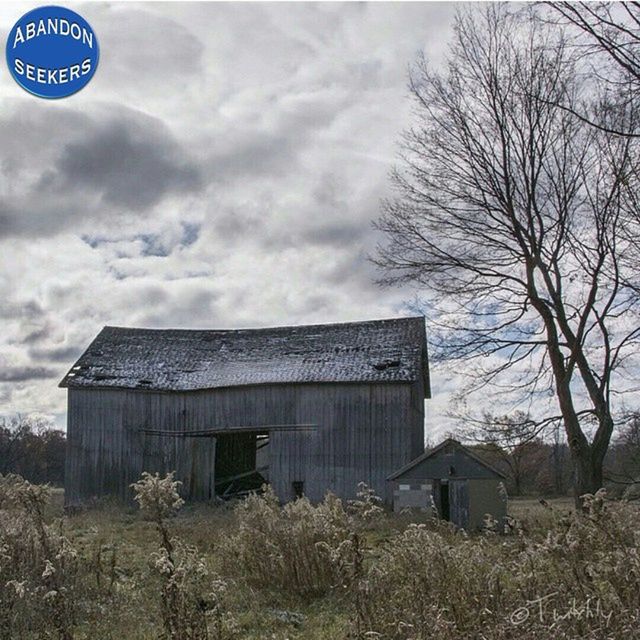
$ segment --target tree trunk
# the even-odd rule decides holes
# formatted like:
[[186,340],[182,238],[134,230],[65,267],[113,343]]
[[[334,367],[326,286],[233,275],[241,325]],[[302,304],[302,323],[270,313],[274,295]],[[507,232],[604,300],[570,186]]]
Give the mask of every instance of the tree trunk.
[[515,473],[517,474],[514,474],[514,494],[517,496],[521,496],[521,478],[519,473]]
[[603,485],[603,463],[600,456],[596,455],[591,447],[586,448],[571,448],[575,474],[574,485],[574,495],[575,505],[577,510],[582,510],[583,507],[581,497],[586,494],[595,494]]

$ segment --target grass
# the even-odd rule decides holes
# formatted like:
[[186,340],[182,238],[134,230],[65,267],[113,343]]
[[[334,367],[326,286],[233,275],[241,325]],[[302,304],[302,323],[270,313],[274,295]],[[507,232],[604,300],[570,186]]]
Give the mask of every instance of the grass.
[[[515,524],[509,536],[490,533],[466,535],[424,516],[412,517],[380,513],[372,502],[353,509],[331,501],[316,507],[302,501],[283,509],[261,497],[241,504],[224,506],[187,505],[164,521],[172,536],[193,547],[208,569],[204,581],[190,583],[187,574],[184,589],[208,599],[208,583],[219,579],[225,586],[219,605],[234,623],[210,638],[248,640],[339,640],[348,638],[402,640],[450,639],[525,640],[550,637],[567,640],[634,637],[640,628],[639,516],[636,507],[595,499],[589,516],[575,516],[570,498],[552,499],[545,505],[534,499],[512,499],[508,507]],[[44,512],[53,541],[65,537],[77,556],[68,587],[76,599],[74,613],[69,623],[73,640],[157,640],[164,637],[162,594],[168,580],[150,562],[160,547],[157,522],[145,519],[139,510],[106,501],[92,509],[64,517],[62,490],[53,490]],[[50,627],[43,628],[36,613],[31,621],[16,618],[18,608],[13,616],[16,631],[6,639],[64,638]],[[29,564],[14,537],[13,571],[23,562],[26,581],[39,581],[42,563],[29,575]],[[612,616],[609,620],[569,613],[586,602]],[[553,594],[553,608],[545,599],[545,620],[537,620],[535,599]],[[0,581],[11,577],[0,564]],[[171,639],[193,639],[203,636],[175,635]]]
[[[67,534],[72,544],[80,549],[91,565],[98,548],[113,550],[116,554],[118,579],[124,586],[126,598],[115,601],[116,609],[105,619],[97,616],[79,627],[77,638],[89,640],[106,639],[157,640],[159,636],[159,617],[158,596],[160,584],[150,571],[148,559],[158,548],[158,538],[154,523],[144,520],[136,509],[107,502],[96,508],[65,518]],[[229,602],[236,615],[240,638],[244,640],[324,640],[346,637],[350,611],[338,594],[310,600],[267,589],[259,591],[246,585],[243,581],[233,581]],[[217,507],[200,504],[185,506],[168,524],[174,536],[194,545],[215,569],[221,570],[221,548],[226,537],[236,528],[233,506]],[[63,517],[64,492],[56,489],[48,515],[51,519]],[[293,622],[288,622],[286,612],[302,615],[302,624],[295,624],[300,619],[293,615]]]
[[574,513],[575,506],[573,497],[550,498],[545,500],[547,506],[543,506],[539,498],[520,497],[509,499],[509,514],[521,522],[524,527],[528,530],[535,531],[543,531],[548,530],[553,527],[554,523],[558,516],[566,515],[568,516]]

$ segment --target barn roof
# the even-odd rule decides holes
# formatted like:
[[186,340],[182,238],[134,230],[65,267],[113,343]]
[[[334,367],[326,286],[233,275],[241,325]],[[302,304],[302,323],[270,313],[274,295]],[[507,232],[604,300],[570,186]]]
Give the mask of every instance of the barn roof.
[[387,477],[387,481],[397,479],[416,466],[424,461],[434,457],[442,451],[448,448],[453,448],[470,458],[496,475],[503,478],[506,477],[504,473],[493,466],[470,449],[461,444],[459,441],[453,438],[447,438],[437,446],[419,456]]
[[176,330],[105,327],[98,335],[60,383],[61,387],[84,388],[101,387],[148,389],[166,391],[181,391],[264,384],[291,383],[355,383],[414,382],[423,378],[425,397],[430,397],[424,317],[405,318],[349,323],[238,330]]

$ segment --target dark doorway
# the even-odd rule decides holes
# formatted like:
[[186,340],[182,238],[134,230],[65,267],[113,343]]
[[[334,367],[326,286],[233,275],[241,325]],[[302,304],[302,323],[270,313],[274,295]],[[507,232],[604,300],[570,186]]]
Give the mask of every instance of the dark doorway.
[[304,495],[304,482],[302,481],[293,481],[292,486],[294,497],[299,499],[303,497]]
[[449,490],[449,486],[448,482],[442,482],[440,486],[440,497],[441,515],[440,513],[442,519],[448,521],[450,520],[450,511]]
[[256,447],[257,433],[226,433],[216,435],[215,472],[215,491],[217,495],[225,498],[259,488],[265,480],[256,472]]
[[229,433],[229,434],[216,434],[216,446],[215,469],[216,481],[231,476],[255,469],[256,447],[256,433]]

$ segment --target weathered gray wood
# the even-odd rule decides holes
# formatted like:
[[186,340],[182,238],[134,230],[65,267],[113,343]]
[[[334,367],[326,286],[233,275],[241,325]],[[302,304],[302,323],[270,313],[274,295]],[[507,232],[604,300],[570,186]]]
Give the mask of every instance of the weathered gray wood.
[[[423,447],[424,412],[422,380],[415,383],[336,384],[322,383],[265,385],[186,392],[164,392],[137,390],[69,388],[68,393],[68,451],[66,471],[66,499],[69,504],[85,501],[93,496],[115,494],[126,500],[132,496],[129,487],[143,471],[160,472],[175,470],[187,498],[206,498],[211,496],[215,482],[215,466],[228,458],[217,448],[229,446],[221,442],[236,430],[248,432],[269,432],[270,481],[281,500],[292,499],[292,482],[303,481],[305,494],[314,501],[321,500],[329,490],[344,498],[354,498],[358,482],[364,481],[383,496],[386,477],[418,455]],[[234,471],[243,472],[243,465],[255,460],[255,441],[254,437],[240,445],[235,454],[243,460]],[[205,432],[218,434],[217,438],[166,437],[155,432]],[[316,429],[300,430],[299,425],[317,425]],[[278,429],[265,429],[265,425],[276,425]],[[236,433],[238,438],[248,434]]]
[[468,480],[464,479],[449,480],[449,489],[450,519],[453,523],[462,528],[467,528],[469,524],[469,495]]
[[150,429],[141,428],[140,432],[146,435],[151,435],[167,437],[175,437],[186,438],[190,437],[203,438],[231,432],[268,433],[274,431],[312,429],[317,428],[318,425],[312,424],[307,424],[299,425],[295,424],[293,425],[267,425],[245,426],[233,426],[199,430],[172,430]]
[[259,473],[267,470],[266,466],[261,467],[257,467],[256,469],[236,474],[232,476],[224,477],[216,479],[215,486],[229,483],[237,480],[249,477],[255,473]]

